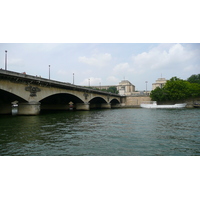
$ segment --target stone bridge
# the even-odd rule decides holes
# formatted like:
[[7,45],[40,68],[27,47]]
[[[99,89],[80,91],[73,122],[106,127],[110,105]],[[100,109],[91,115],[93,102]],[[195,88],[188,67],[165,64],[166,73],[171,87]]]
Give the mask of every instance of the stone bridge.
[[121,106],[121,96],[119,95],[92,89],[71,84],[47,79],[39,77],[33,76],[28,75],[24,73],[18,73],[10,71],[0,69],[0,114],[12,114],[12,105],[17,103],[18,107],[18,115],[35,115],[39,114],[41,110],[67,110],[71,109],[80,110],[88,110],[96,108],[116,108]]

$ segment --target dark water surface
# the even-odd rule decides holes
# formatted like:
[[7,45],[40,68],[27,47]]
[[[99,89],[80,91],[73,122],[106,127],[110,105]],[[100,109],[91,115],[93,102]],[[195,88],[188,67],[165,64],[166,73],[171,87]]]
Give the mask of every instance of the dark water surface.
[[50,113],[42,114],[38,116],[0,116],[0,155],[9,155],[59,156],[145,156],[164,155],[185,156],[200,155],[200,109],[113,109],[109,110],[78,111]]

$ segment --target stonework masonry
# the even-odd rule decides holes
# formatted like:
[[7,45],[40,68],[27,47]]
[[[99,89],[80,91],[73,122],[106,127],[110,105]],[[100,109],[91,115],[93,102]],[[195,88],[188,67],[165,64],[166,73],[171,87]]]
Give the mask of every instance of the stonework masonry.
[[137,96],[139,97],[131,96],[126,96],[123,103],[122,102],[122,107],[140,107],[141,102],[144,101],[151,101],[151,98],[148,96]]

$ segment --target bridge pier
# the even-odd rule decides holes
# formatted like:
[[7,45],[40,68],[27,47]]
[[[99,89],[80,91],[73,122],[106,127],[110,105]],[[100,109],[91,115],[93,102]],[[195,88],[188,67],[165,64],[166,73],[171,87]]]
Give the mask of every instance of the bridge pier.
[[77,103],[76,106],[76,110],[90,110],[90,106],[89,103]]
[[101,104],[90,104],[90,109],[100,109],[101,108]]
[[109,103],[102,103],[101,106],[101,108],[106,109],[110,109],[111,108],[111,104]]
[[120,108],[121,106],[121,104],[115,104],[111,105],[111,108]]
[[19,103],[18,106],[18,115],[38,115],[40,112],[40,102],[27,102],[25,103]]
[[67,104],[41,104],[41,110],[69,110],[69,105]]

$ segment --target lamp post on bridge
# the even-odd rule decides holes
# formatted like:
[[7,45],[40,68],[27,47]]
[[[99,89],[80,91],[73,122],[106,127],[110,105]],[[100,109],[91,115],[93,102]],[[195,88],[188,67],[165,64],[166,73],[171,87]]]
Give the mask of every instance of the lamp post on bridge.
[[147,94],[147,85],[148,81],[145,81],[146,85],[146,96]]
[[5,50],[5,70],[7,70],[7,50]]
[[73,74],[73,85],[74,83],[74,72]]
[[50,79],[50,64],[49,66],[49,81]]
[[90,86],[90,79],[88,79],[89,83],[89,88]]

